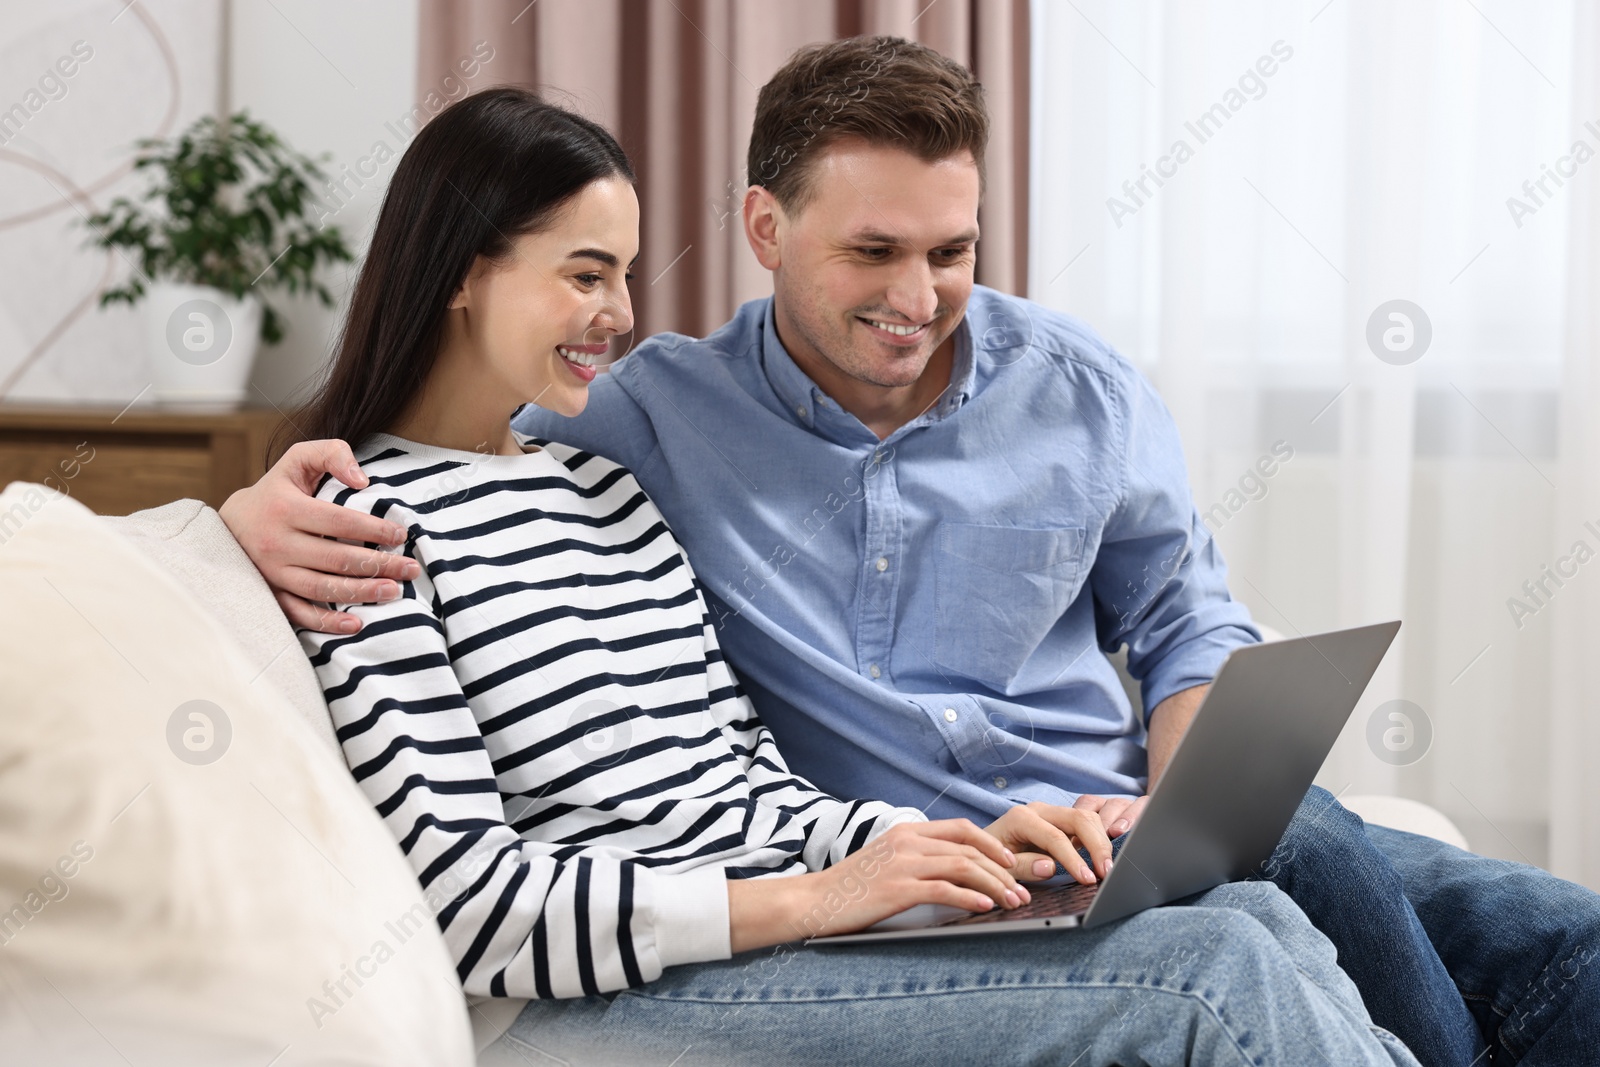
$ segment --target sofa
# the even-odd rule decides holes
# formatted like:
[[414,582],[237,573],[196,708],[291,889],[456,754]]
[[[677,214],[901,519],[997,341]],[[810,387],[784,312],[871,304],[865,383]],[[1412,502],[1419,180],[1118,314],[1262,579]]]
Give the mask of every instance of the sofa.
[[46,486],[16,481],[0,492],[0,599],[7,623],[0,680],[0,1062],[21,1064],[326,1065],[469,1067],[514,1004],[468,1005],[428,901],[398,846],[344,765],[313,673],[277,604],[214,510],[188,499],[124,518],[103,518]]
[[[466,1065],[514,1019],[522,1001],[465,999],[427,900],[386,827],[347,773],[315,676],[268,587],[212,508],[192,499],[122,517],[104,517],[41,485],[16,481],[0,492],[0,596],[9,626],[0,675],[5,725],[0,741],[0,1046],[19,1063],[305,1064]],[[1345,798],[1364,817],[1462,843],[1459,832],[1433,809],[1395,798]]]

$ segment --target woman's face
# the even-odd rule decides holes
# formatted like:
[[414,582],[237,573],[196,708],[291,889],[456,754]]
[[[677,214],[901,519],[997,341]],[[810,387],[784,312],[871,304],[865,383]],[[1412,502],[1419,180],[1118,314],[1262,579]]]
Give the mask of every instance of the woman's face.
[[605,357],[612,336],[632,330],[631,302],[625,279],[638,251],[639,205],[632,185],[618,176],[592,182],[572,199],[545,230],[515,239],[511,256],[498,264],[480,258],[450,306],[464,310],[464,330],[482,371],[506,400],[507,411],[526,401],[570,417],[586,406],[588,386]]

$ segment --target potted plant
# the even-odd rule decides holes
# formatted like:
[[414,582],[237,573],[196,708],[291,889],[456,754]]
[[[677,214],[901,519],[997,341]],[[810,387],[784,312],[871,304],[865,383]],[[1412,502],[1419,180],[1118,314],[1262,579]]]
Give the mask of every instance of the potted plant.
[[142,139],[134,167],[155,178],[137,202],[120,196],[104,212],[88,216],[94,246],[122,251],[138,268],[127,281],[100,294],[99,306],[123,301],[133,306],[145,297],[146,340],[153,391],[158,399],[239,403],[245,396],[258,339],[272,345],[284,336],[284,319],[260,294],[275,289],[314,294],[324,306],[334,306],[334,297],[315,275],[321,265],[354,259],[339,228],[320,225],[321,204],[313,189],[327,178],[312,160],[291,150],[273,131],[241,111],[224,120],[204,116],[175,139]]

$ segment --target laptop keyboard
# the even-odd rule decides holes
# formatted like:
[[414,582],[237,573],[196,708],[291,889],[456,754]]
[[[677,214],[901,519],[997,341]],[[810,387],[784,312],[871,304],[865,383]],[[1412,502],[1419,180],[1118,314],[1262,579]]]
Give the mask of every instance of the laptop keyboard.
[[1076,882],[1064,885],[1030,890],[1031,900],[1015,909],[1006,910],[998,907],[990,911],[957,917],[933,925],[942,926],[969,925],[990,922],[1002,922],[1076,915],[1086,911],[1100,888],[1101,883],[1085,885]]

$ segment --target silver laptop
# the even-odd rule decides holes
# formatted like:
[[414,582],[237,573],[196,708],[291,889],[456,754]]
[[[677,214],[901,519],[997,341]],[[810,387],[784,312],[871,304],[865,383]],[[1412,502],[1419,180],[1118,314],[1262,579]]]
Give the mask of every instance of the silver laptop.
[[1030,890],[1032,901],[1016,909],[974,913],[942,905],[919,905],[859,933],[815,938],[810,944],[825,945],[1046,929],[1092,928],[1252,874],[1268,860],[1401,626],[1398,621],[1239,648],[1229,655],[1135,826],[1120,847],[1110,876],[1088,887],[1071,880]]

